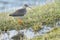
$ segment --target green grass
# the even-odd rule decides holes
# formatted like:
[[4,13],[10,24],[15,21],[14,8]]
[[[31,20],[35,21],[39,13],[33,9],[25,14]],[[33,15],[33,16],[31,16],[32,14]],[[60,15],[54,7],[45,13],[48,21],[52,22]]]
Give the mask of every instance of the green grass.
[[[10,12],[5,13],[7,12],[3,13],[5,12],[1,13],[0,14],[0,30],[2,30],[2,31],[6,29],[6,30],[10,30],[17,29],[17,30],[31,27],[32,29],[33,27],[34,31],[37,31],[41,29],[42,27],[42,25],[50,25],[52,27],[56,27],[56,25],[55,25],[57,21],[60,21],[60,5],[59,7],[60,4],[58,3],[49,3],[51,4],[47,4],[43,6],[37,6],[32,9],[34,10],[32,10],[28,8],[27,9],[28,12],[27,13],[24,17],[23,19],[23,23],[20,25],[19,25],[17,20],[13,19],[14,18],[9,16]],[[42,36],[39,36],[32,39],[33,40],[60,40],[60,28],[58,28]],[[14,22],[14,20],[15,20],[15,21]]]
[[[60,21],[60,10],[59,12],[60,9],[58,5],[56,4],[55,6],[55,3],[50,3],[52,4],[47,4],[43,6],[37,6],[32,9],[34,10],[32,10],[28,8],[27,9],[27,13],[24,17],[23,20],[23,24],[19,25],[17,21],[18,20],[12,19],[14,18],[9,16],[10,12],[6,13],[7,12],[3,13],[0,13],[0,28],[1,30],[6,29],[12,30],[13,29],[22,29],[31,27],[35,30],[33,31],[37,31],[41,29],[42,27],[42,25],[51,25],[51,27],[54,27],[57,21]],[[15,20],[15,21],[14,22],[14,20]]]
[[51,4],[47,4],[43,6],[37,6],[32,9],[34,10],[32,10],[28,8],[27,9],[27,13],[24,17],[23,20],[23,24],[19,25],[17,22],[17,19],[14,23],[14,21],[13,17],[11,17],[9,16],[10,12],[6,13],[7,12],[3,13],[0,13],[0,28],[1,30],[5,28],[9,29],[9,30],[17,28],[16,27],[20,29],[32,27],[35,31],[40,30],[42,27],[42,25],[52,25],[50,26],[54,27],[56,22],[59,21],[60,21],[60,10],[59,12],[60,8],[59,5],[56,3],[49,3]]

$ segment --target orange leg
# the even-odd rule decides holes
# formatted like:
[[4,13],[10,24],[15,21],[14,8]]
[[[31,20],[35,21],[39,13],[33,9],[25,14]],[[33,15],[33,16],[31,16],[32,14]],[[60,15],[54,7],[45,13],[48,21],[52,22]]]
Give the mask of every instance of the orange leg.
[[20,19],[18,19],[18,24],[22,25],[21,24],[24,22]]

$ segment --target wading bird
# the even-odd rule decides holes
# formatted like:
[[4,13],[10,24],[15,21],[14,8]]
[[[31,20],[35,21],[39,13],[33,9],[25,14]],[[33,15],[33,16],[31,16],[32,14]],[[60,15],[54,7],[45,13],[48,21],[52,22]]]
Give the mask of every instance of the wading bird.
[[26,7],[27,9],[27,7],[32,8],[30,7],[26,4],[24,4],[23,8],[19,9],[13,13],[8,16],[12,16],[18,18],[19,25],[20,24],[24,21],[22,21],[23,16],[27,13]]

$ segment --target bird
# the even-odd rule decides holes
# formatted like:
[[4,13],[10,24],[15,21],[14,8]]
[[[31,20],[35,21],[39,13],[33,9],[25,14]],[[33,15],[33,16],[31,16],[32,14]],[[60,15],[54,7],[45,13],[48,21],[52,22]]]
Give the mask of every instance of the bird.
[[23,16],[27,13],[27,8],[26,10],[27,7],[32,8],[28,6],[30,5],[26,4],[24,4],[23,8],[17,10],[11,14],[8,15],[14,17],[18,18],[18,22],[20,25],[23,21],[22,20]]

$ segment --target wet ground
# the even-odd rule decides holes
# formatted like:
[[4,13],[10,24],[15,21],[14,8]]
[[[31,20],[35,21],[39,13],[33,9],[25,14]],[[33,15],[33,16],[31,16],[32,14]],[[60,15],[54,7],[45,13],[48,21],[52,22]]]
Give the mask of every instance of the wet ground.
[[[23,32],[25,36],[29,39],[30,39],[37,36],[43,35],[52,30],[53,30],[53,28],[44,26],[43,29],[42,29],[36,33],[34,32],[32,28],[21,30],[19,32],[22,33]],[[3,40],[1,39],[6,40],[11,40],[11,38],[18,34],[18,32],[19,31],[14,30],[10,30],[12,31],[8,31],[8,33],[1,33],[0,36],[0,40]]]

